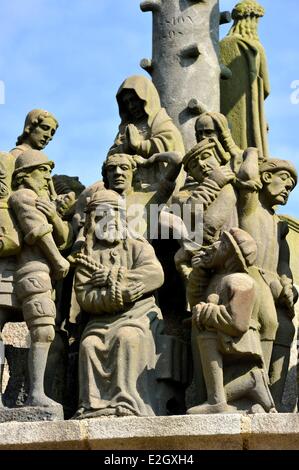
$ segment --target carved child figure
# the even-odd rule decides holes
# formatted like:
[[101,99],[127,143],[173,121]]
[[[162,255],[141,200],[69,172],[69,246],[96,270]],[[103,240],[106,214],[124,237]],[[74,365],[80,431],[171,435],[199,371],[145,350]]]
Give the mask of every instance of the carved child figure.
[[[62,279],[68,273],[69,263],[61,256],[60,251],[68,247],[72,241],[72,232],[70,226],[60,218],[50,197],[51,179],[51,169],[55,166],[44,154],[36,150],[30,150],[23,153],[16,159],[15,170],[13,174],[13,185],[15,192],[10,196],[9,203],[16,217],[18,225],[22,232],[24,239],[23,247],[17,258],[17,269],[15,275],[15,291],[25,320],[29,329],[32,343],[29,354],[29,366],[30,390],[26,406],[41,406],[45,407],[56,404],[44,394],[44,374],[50,345],[54,338],[55,333],[54,328],[56,311],[54,302],[52,298],[52,279]],[[12,321],[11,311],[2,309],[0,318],[1,330],[7,321]]]
[[[193,325],[192,344],[194,359],[194,373],[198,389],[203,386],[200,382],[200,368],[202,368],[207,394],[207,402],[194,407],[188,410],[188,414],[217,413],[233,412],[240,407],[238,400],[246,398],[245,408],[249,412],[255,405],[260,405],[265,412],[274,411],[274,403],[269,390],[267,376],[264,370],[264,364],[258,329],[259,300],[257,287],[254,280],[248,275],[248,267],[254,263],[257,251],[256,243],[251,236],[241,229],[236,228],[222,234],[220,240],[193,257],[193,271],[190,276],[188,290],[190,303],[193,308]],[[206,287],[204,290],[200,284],[201,278],[205,279]],[[208,272],[210,281],[206,281]]]

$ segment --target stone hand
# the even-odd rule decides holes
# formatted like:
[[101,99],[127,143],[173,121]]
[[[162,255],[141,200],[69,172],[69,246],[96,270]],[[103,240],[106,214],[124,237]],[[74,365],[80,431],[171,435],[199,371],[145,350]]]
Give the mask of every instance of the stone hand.
[[215,168],[208,173],[208,177],[212,180],[217,183],[220,188],[222,188],[234,180],[236,179],[235,175],[232,170],[228,167],[224,167],[222,166]]
[[292,281],[285,276],[282,276],[281,279],[282,290],[280,294],[279,301],[280,304],[284,305],[289,309],[287,310],[293,311],[295,300],[295,293]]
[[153,163],[148,159],[144,158],[138,155],[136,155],[135,157],[134,155],[134,160],[139,167],[148,167]]
[[56,280],[60,280],[66,277],[69,271],[70,265],[70,264],[66,259],[61,256],[59,260],[55,263],[55,266],[53,270],[54,278]]
[[36,208],[42,212],[47,218],[50,222],[52,221],[57,217],[56,206],[53,202],[48,201],[44,199],[37,199],[36,204]]
[[137,150],[140,145],[142,140],[140,136],[139,132],[135,125],[131,124],[130,123],[127,127],[126,132],[127,138],[129,145],[133,150]]
[[123,295],[123,299],[124,303],[130,303],[134,302],[143,296],[143,295],[145,291],[145,285],[141,282],[132,282],[125,287],[122,293]]
[[230,325],[232,321],[230,316],[225,308],[221,308],[222,306],[210,303],[203,303],[203,302],[193,307],[193,320],[196,324],[199,330],[205,329],[210,330],[221,329],[226,326]]
[[102,287],[107,284],[107,282],[110,271],[109,269],[103,266],[103,267],[94,272],[90,281],[90,285],[91,284],[96,287],[97,286]]

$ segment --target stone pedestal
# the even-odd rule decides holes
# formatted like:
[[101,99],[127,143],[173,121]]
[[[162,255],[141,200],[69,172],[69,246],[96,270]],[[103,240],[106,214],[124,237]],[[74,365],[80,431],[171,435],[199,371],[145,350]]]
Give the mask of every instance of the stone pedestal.
[[26,422],[49,421],[60,421],[64,419],[63,407],[61,405],[57,405],[49,408],[35,407],[6,408],[0,408],[0,423],[11,422]]
[[0,450],[44,450],[48,449],[55,450],[174,450],[299,450],[299,414],[279,414],[246,416],[231,414],[219,415],[184,416],[151,418],[101,418],[78,421],[51,422],[11,423],[0,424]]

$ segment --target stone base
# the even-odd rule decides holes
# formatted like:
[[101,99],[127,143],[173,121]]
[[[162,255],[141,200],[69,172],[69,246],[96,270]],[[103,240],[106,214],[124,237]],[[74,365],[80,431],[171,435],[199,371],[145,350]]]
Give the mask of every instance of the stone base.
[[246,416],[231,414],[220,415],[183,416],[144,418],[129,417],[123,418],[100,418],[78,421],[17,423],[15,422],[0,424],[0,450],[102,450],[299,450],[299,414],[266,414]]
[[60,421],[64,419],[63,408],[61,405],[51,407],[47,408],[39,407],[31,407],[9,408],[0,408],[0,423],[15,422],[27,422],[50,421]]

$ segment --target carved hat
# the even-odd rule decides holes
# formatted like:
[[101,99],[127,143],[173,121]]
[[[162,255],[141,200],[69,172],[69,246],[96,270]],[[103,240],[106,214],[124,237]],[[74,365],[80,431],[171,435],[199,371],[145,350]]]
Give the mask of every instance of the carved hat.
[[102,206],[107,208],[111,208],[119,210],[125,210],[125,201],[119,194],[112,190],[106,189],[102,189],[93,194],[89,201],[86,210],[87,214],[88,213],[94,210],[99,206]]
[[232,245],[234,249],[235,255],[235,259],[240,267],[240,271],[246,272],[248,267],[254,264],[257,256],[257,245],[254,239],[245,231],[239,228],[233,228],[229,231],[224,231],[221,236]]
[[293,178],[294,180],[294,186],[297,184],[298,176],[296,169],[293,164],[289,161],[287,160],[278,159],[270,158],[272,159],[265,160],[260,166],[260,172],[261,174],[265,172],[271,172],[271,173],[280,171],[284,170],[289,172]]
[[42,165],[46,165],[53,169],[55,165],[53,161],[49,160],[46,154],[40,151],[31,149],[24,152],[16,158],[15,165],[15,170],[12,177],[15,177],[21,173],[21,172],[36,168]]
[[190,162],[195,159],[202,160],[207,159],[207,153],[213,153],[216,158],[220,164],[225,164],[229,161],[231,157],[229,153],[225,151],[218,139],[214,137],[210,137],[205,139],[201,141],[192,148],[185,156],[183,160],[183,164],[186,171],[188,171],[188,167]]

